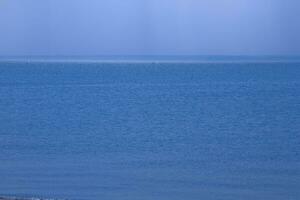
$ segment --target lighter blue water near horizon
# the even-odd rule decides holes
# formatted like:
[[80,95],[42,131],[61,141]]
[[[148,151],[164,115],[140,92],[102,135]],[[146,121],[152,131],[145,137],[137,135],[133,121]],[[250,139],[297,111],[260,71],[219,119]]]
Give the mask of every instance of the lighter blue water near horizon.
[[83,200],[101,199],[106,200],[197,200],[201,199],[214,200],[300,200],[300,62],[203,63],[133,63],[9,62],[0,61],[0,196],[15,196],[78,199]]

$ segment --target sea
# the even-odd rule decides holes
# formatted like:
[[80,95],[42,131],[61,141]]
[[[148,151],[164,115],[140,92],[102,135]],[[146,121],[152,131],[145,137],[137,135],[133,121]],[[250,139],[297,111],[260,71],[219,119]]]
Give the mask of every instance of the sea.
[[121,57],[117,59],[51,58],[0,58],[0,196],[78,200],[252,200],[300,200],[300,58],[246,57],[219,57],[155,58],[126,59]]

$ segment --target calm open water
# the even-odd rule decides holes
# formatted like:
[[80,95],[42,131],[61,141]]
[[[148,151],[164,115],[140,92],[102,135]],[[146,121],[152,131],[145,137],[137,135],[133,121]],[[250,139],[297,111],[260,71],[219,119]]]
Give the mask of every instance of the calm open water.
[[300,200],[300,62],[278,62],[190,63],[131,63],[37,62],[2,62],[0,64],[0,195],[75,199],[82,200],[239,200]]

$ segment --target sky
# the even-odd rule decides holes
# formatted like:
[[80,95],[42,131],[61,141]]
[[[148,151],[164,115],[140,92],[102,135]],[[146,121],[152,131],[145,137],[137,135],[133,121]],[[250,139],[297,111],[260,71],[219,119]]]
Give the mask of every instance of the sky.
[[0,0],[0,56],[73,56],[77,55],[84,56],[107,55],[300,55],[300,0],[295,0]]

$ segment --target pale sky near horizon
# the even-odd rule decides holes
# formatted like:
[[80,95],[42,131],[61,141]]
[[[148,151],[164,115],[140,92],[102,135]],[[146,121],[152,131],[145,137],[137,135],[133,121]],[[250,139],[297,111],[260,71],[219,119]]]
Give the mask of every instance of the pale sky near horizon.
[[300,0],[295,0],[0,0],[0,56],[49,55],[172,55],[300,55]]

